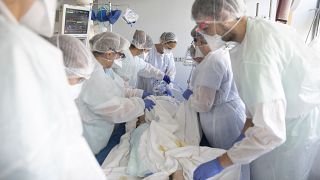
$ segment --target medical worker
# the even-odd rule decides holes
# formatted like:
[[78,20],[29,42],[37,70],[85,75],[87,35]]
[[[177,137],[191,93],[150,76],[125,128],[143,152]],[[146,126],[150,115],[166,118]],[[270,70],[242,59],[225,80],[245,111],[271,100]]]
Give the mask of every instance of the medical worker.
[[145,61],[148,55],[154,44],[153,45],[153,41],[150,35],[146,34],[146,43],[144,45],[144,50],[143,52],[139,57]]
[[303,41],[295,31],[286,25],[276,23],[265,19],[244,17],[245,5],[242,0],[195,0],[192,9],[192,15],[199,27],[199,31],[205,34],[205,38],[210,46],[227,41],[233,41],[238,43],[231,56],[233,72],[240,96],[245,103],[247,120],[243,130],[244,138],[233,146],[224,154],[216,159],[200,165],[194,172],[194,179],[204,179],[218,174],[225,168],[233,164],[244,164],[252,162],[251,169],[251,179],[256,180],[303,180],[307,178],[318,147],[320,128],[320,70],[320,60]]
[[70,87],[70,96],[74,100],[79,96],[83,82],[88,79],[89,79],[94,69],[95,59],[93,55],[89,49],[79,40],[73,36],[65,35],[54,35],[53,37],[49,38],[49,42],[58,47],[63,53],[63,58],[64,62],[65,70],[68,80]]
[[[197,112],[199,112],[200,118],[200,123],[205,136],[212,148],[229,149],[240,134],[243,128],[245,119],[245,108],[243,103],[238,94],[237,88],[236,88],[231,67],[230,56],[228,49],[224,46],[220,47],[212,47],[210,48],[203,36],[193,29],[191,34],[194,38],[193,45],[195,48],[194,58],[199,62],[195,68],[191,80],[191,84],[192,90],[188,89],[182,94],[188,101],[191,107]],[[242,168],[242,180],[250,179],[249,166],[247,165]]]
[[[153,78],[159,80],[163,80],[171,79],[166,75],[160,70],[154,67],[150,64],[145,62],[144,59],[139,58],[139,56],[144,54],[148,47],[145,47],[146,44],[150,44],[150,40],[152,44],[152,39],[148,38],[147,34],[144,31],[140,30],[136,30],[133,36],[133,39],[129,48],[129,49],[124,51],[125,58],[122,61],[122,67],[114,67],[113,70],[126,82],[132,87],[136,87],[137,85],[137,78],[138,74],[143,77],[148,78]],[[143,95],[143,99],[149,92],[141,90],[140,90]],[[170,83],[169,80],[168,83]]]
[[211,147],[217,148],[228,149],[232,146],[234,141],[240,134],[244,124],[245,118],[245,108],[243,103],[239,97],[238,92],[233,79],[233,74],[231,68],[230,56],[228,50],[224,47],[217,49],[211,50],[202,35],[198,34],[194,31],[192,33],[194,37],[195,54],[195,58],[204,58],[196,67],[193,72],[191,83],[192,90],[188,88],[183,94],[186,100],[188,100],[193,109],[200,113],[200,121],[202,129]]
[[[168,83],[169,84],[174,81],[176,73],[176,69],[174,59],[173,50],[176,46],[178,41],[176,36],[174,33],[170,32],[165,32],[161,35],[160,39],[160,43],[156,44],[155,44],[149,52],[147,57],[145,60],[146,62],[151,64],[152,65],[156,68],[161,70],[167,76],[164,76],[164,81]],[[146,90],[148,92],[152,92],[154,83],[156,82],[156,79],[152,78],[146,78],[139,76],[139,79],[137,87],[140,89]]]
[[81,121],[74,103],[69,93],[69,87],[64,69],[61,51],[40,36],[50,37],[53,33],[53,29],[56,6],[56,0],[36,0],[22,1],[0,0],[0,70],[2,74],[0,78],[1,87],[0,92],[0,135],[1,139],[0,158],[0,179],[25,180],[59,179],[63,180],[78,179],[106,179],[82,135]]
[[[115,140],[110,138],[114,130],[117,131],[114,127],[116,123],[121,123],[131,121],[144,114],[145,109],[149,110],[153,108],[154,102],[147,99],[143,100],[135,94],[130,92],[126,92],[122,78],[112,71],[111,67],[114,61],[119,61],[123,51],[129,48],[129,42],[121,36],[115,33],[109,32],[105,32],[95,35],[90,41],[91,47],[96,60],[95,69],[88,80],[84,82],[80,95],[76,100],[84,126],[84,136],[88,142],[93,152],[97,157],[100,164],[102,163],[111,149],[111,145],[107,146],[108,142]],[[102,151],[103,156],[98,153]],[[112,143],[113,147],[116,143]],[[103,149],[107,147],[107,151]]]

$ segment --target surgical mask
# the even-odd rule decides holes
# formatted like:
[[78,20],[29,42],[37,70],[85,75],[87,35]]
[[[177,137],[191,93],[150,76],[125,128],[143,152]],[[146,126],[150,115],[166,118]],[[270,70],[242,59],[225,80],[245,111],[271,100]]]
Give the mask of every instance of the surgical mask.
[[114,61],[112,65],[112,68],[117,69],[121,69],[122,67],[122,59],[121,58],[114,60]]
[[164,48],[164,54],[171,54],[172,53],[172,49],[168,49]]
[[208,44],[211,50],[214,51],[226,45],[226,41],[223,41],[222,38],[228,34],[237,26],[241,19],[241,17],[230,29],[221,36],[221,35],[216,34],[212,36],[202,33],[201,33],[204,37]]
[[195,54],[194,58],[200,58],[204,57],[204,55],[198,46],[196,46],[195,49]]
[[22,24],[39,34],[47,37],[51,37],[53,35],[54,29],[55,14],[56,8],[56,0],[36,0],[30,8],[21,19],[20,22]]
[[146,59],[148,55],[148,53],[144,52],[138,56],[140,58],[144,60],[146,60]]
[[222,40],[222,36],[221,36],[217,34],[216,34],[212,36],[204,34],[203,35],[211,50],[214,51],[224,46],[225,46],[226,42]]
[[83,83],[82,81],[81,83],[79,83],[75,85],[70,85],[70,95],[73,100],[77,99],[79,96],[80,95]]

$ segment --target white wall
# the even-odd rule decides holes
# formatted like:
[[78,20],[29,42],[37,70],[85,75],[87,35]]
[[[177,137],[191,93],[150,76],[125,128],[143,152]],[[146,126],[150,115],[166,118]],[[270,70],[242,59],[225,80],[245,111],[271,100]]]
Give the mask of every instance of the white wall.
[[[186,49],[191,42],[190,32],[194,25],[194,23],[191,19],[191,7],[194,0],[113,0],[112,3],[117,4],[126,4],[138,14],[139,14],[139,19],[136,24],[132,27],[126,24],[122,19],[117,22],[113,27],[113,31],[121,34],[131,41],[133,33],[137,29],[141,29],[143,30],[152,37],[155,43],[159,42],[159,38],[162,33],[170,31],[175,33],[178,38],[178,44],[174,54],[179,57],[180,57],[185,55]],[[128,7],[126,6],[120,6],[119,9],[124,10]]]
[[[168,31],[172,31],[177,35],[179,40],[178,45],[175,51],[175,57],[184,57],[187,47],[192,40],[190,36],[190,32],[195,24],[192,20],[191,15],[191,8],[194,0],[111,0],[112,3],[116,5],[117,4],[124,5],[122,6],[116,7],[121,10],[125,10],[128,6],[136,12],[140,17],[137,23],[132,26],[127,25],[121,18],[113,27],[113,31],[121,34],[127,38],[127,39],[131,40],[133,34],[136,29],[141,29],[148,33],[153,38],[154,42],[158,42],[160,36],[163,32]],[[256,3],[259,2],[260,4],[259,16],[268,16],[269,12],[269,0],[247,0],[248,7],[247,14],[251,16],[255,16],[256,7]],[[275,13],[276,0],[273,0],[273,18]],[[108,3],[109,1],[104,0],[100,0],[99,3]]]
[[[191,15],[191,8],[194,0],[111,0],[112,3],[124,5],[117,8],[124,11],[128,6],[141,16],[138,21],[132,28],[121,19],[113,26],[113,31],[121,34],[129,40],[131,40],[133,34],[136,29],[141,29],[153,37],[154,42],[158,42],[161,33],[165,31],[173,31],[178,37],[179,41],[176,50],[174,51],[175,57],[184,57],[187,48],[190,44],[191,40],[190,33],[195,24],[192,20]],[[315,8],[316,2],[318,0],[302,0],[298,8],[294,11],[293,16],[292,26],[305,38],[313,17],[313,13],[309,9]],[[259,17],[269,17],[269,12],[270,0],[246,0],[247,6],[247,15],[251,16],[255,16],[256,12],[256,3],[260,3],[259,10]],[[188,75],[190,71],[190,67],[183,66],[182,63],[177,63],[177,74],[176,81],[185,88]],[[274,19],[276,11],[277,0],[272,0],[272,19]],[[108,0],[99,0],[99,3],[108,3]]]
[[[194,0],[110,0],[114,4],[119,4],[124,6],[117,7],[121,10],[125,10],[128,6],[136,12],[140,17],[137,23],[132,27],[128,25],[122,20],[118,21],[113,27],[113,31],[123,35],[128,39],[131,40],[133,34],[136,29],[141,29],[153,37],[154,42],[158,42],[160,35],[166,31],[173,31],[178,37],[178,45],[174,52],[175,57],[185,57],[186,50],[192,40],[190,33],[195,24],[191,17],[191,8]],[[269,12],[269,1],[263,0],[247,0],[248,6],[247,14],[251,16],[255,16],[256,4],[258,1],[260,4],[259,16],[268,16]],[[187,85],[186,82],[191,68],[183,66],[181,62],[176,62],[177,72],[176,81],[185,89]],[[110,1],[100,0],[99,3],[106,3]],[[273,9],[275,13],[275,3],[273,3]]]
[[315,9],[317,0],[301,0],[301,2],[297,8],[293,13],[292,26],[297,29],[297,30],[302,36],[304,40],[307,36],[307,34],[312,23],[313,18],[314,16],[314,12],[316,11],[311,11],[311,9]]
[[[291,26],[296,29],[299,34],[305,39],[307,35],[309,29],[315,12],[310,10],[316,8],[316,4],[317,0],[301,0],[301,1],[299,5],[292,13],[292,21]],[[256,8],[256,3],[260,4],[259,12],[259,16],[262,17],[268,17],[269,15],[269,8],[270,0],[247,0],[246,2],[248,7],[247,11],[248,15],[253,16],[255,16]],[[277,0],[271,0],[272,2],[272,14],[271,19],[274,20],[275,18],[276,11],[277,5]]]
[[[192,20],[191,15],[191,7],[194,0],[111,0],[112,3],[125,5],[118,8],[122,10],[127,9],[127,5],[140,15],[138,22],[132,27],[128,26],[125,22],[121,20],[116,23],[113,28],[114,32],[120,33],[128,39],[131,40],[135,29],[141,29],[146,31],[153,38],[154,42],[157,42],[162,32],[167,31],[171,31],[177,34],[179,41],[175,52],[175,57],[184,57],[185,55],[186,49],[189,45],[191,41],[190,32],[195,24]],[[308,10],[314,8],[317,0],[303,0],[293,14],[292,26],[305,38],[313,17],[313,13]],[[247,6],[247,15],[252,16],[256,16],[256,3],[259,3],[259,17],[268,17],[269,15],[270,0],[246,0]],[[185,88],[187,79],[191,68],[183,66],[182,63],[177,63],[177,74],[176,81]],[[274,19],[276,12],[277,0],[272,0],[272,15],[271,19]],[[110,1],[99,0],[100,4],[102,2],[106,3]]]
[[264,17],[269,18],[269,15],[270,3],[272,4],[271,7],[271,19],[275,19],[276,9],[277,4],[277,0],[246,0],[247,8],[247,15],[255,17],[256,15],[257,8],[257,3],[259,3],[258,13],[258,17]]
[[[189,46],[192,40],[190,33],[195,24],[191,18],[191,10],[192,4],[195,0],[112,0],[111,2],[115,4],[126,4],[138,14],[139,14],[139,19],[136,24],[132,27],[126,24],[122,19],[117,22],[113,27],[113,32],[116,32],[122,35],[131,41],[133,34],[136,29],[140,29],[143,30],[153,38],[154,43],[158,43],[161,33],[170,31],[173,32],[177,35],[178,39],[178,43],[176,48],[174,52],[175,57],[184,57],[188,46]],[[190,67],[183,66],[181,62],[177,62],[176,65],[177,69],[176,82],[185,89],[187,87],[186,83],[188,75],[190,71]],[[120,6],[119,9],[124,11],[128,6]],[[100,0],[99,3],[109,1],[102,1]]]

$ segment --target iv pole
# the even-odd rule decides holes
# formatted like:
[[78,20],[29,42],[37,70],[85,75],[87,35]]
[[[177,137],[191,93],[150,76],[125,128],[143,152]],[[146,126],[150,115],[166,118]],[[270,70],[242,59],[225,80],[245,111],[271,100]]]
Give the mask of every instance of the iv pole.
[[[110,22],[109,24],[110,32],[114,31],[113,30],[113,28],[112,30],[113,26]],[[111,2],[109,2],[110,14],[112,11],[112,6]]]

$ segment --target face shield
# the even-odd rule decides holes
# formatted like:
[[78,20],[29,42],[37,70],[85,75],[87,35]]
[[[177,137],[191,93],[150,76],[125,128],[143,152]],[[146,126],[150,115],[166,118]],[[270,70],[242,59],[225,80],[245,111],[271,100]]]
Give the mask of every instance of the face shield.
[[225,47],[227,42],[229,39],[227,37],[236,26],[237,26],[241,19],[238,19],[234,22],[233,22],[227,26],[226,25],[221,23],[222,22],[203,22],[198,24],[197,32],[201,34],[207,42],[210,47],[211,50],[214,51],[222,47]]
[[[192,17],[196,22],[198,27],[196,31],[204,35],[206,41],[208,38],[208,44],[212,46],[212,43],[218,43],[220,47],[221,43],[222,44],[221,40],[228,40],[226,37],[238,24],[240,22],[241,18],[245,13],[245,3],[241,0],[196,0],[192,7]],[[210,39],[209,35],[210,36],[216,36]]]
[[200,47],[199,47],[195,41],[194,40],[191,44],[190,49],[189,47],[190,54],[192,58],[196,63],[200,63],[204,58],[205,56],[201,50],[201,48],[200,50],[201,44]]
[[176,42],[165,42],[167,43],[163,43],[163,50],[164,54],[171,54],[173,52],[173,48],[174,50],[176,46]]

